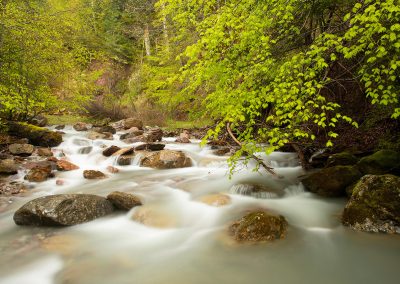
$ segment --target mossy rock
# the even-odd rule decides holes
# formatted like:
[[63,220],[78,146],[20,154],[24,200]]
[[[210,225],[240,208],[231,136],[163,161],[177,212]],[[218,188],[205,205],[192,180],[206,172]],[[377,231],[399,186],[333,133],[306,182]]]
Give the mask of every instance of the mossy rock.
[[353,165],[358,164],[356,163],[360,160],[357,157],[352,154],[348,152],[344,152],[340,153],[334,154],[330,156],[329,157],[327,161],[327,167],[337,166],[342,165],[342,166]]
[[338,197],[346,195],[346,187],[352,184],[362,177],[362,175],[356,167],[352,166],[336,166],[334,167],[325,168],[317,172],[312,173],[303,179],[302,182],[306,189],[321,196],[328,197]]
[[285,238],[287,230],[288,224],[286,220],[283,216],[277,215],[272,214],[264,211],[255,211],[247,214],[229,226],[229,235],[235,240],[239,242],[259,242],[272,241],[277,239],[281,239]]
[[343,212],[342,221],[343,224],[357,230],[373,232],[400,233],[400,177],[392,175],[365,175],[354,187],[352,195]]
[[27,138],[31,144],[36,146],[49,147],[53,147],[57,146],[62,143],[62,134],[49,130],[45,128],[22,122],[9,122],[9,134],[16,136],[20,138]]
[[391,174],[400,175],[400,153],[395,151],[389,150],[381,150],[369,156],[363,158],[358,162],[357,166],[362,173],[365,174],[379,175],[386,174]]

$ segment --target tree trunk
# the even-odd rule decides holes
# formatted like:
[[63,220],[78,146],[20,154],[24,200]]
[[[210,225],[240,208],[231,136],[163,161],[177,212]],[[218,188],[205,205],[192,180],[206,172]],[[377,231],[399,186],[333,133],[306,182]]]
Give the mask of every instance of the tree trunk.
[[146,54],[148,56],[152,55],[151,54],[151,52],[150,37],[148,24],[146,24],[144,30],[144,42]]

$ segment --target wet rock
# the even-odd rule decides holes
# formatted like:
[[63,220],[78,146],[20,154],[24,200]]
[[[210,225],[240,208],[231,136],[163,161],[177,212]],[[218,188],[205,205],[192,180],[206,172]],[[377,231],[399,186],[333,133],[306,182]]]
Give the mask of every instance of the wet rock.
[[146,142],[153,142],[162,141],[163,133],[162,129],[158,128],[150,128],[144,135],[146,136],[147,140]]
[[80,122],[76,123],[74,126],[73,124],[73,128],[77,131],[86,131],[90,128],[89,127],[86,123],[82,122]]
[[79,166],[76,165],[72,163],[65,160],[58,160],[56,163],[57,170],[60,171],[70,171],[74,170],[79,169]]
[[92,140],[102,139],[107,140],[113,140],[113,134],[108,132],[101,133],[95,132],[90,132],[87,137]]
[[27,190],[27,189],[24,183],[18,182],[12,181],[14,182],[0,182],[0,196],[10,196],[15,195],[26,192]]
[[123,148],[119,150],[112,154],[112,156],[117,156],[130,155],[134,154],[134,147],[125,147],[127,148]]
[[53,156],[53,154],[50,148],[38,148],[37,150],[37,154],[42,157],[49,157]]
[[247,214],[229,226],[228,232],[231,237],[238,242],[259,242],[272,241],[276,239],[284,239],[287,231],[288,224],[286,220],[283,216],[271,214],[264,211],[256,211]]
[[184,130],[180,135],[175,141],[175,142],[182,143],[191,143],[190,138],[190,133],[186,130]]
[[218,207],[230,204],[231,203],[231,199],[228,195],[222,194],[211,194],[203,196],[202,196],[197,200],[208,205]]
[[342,220],[343,224],[357,230],[372,232],[400,233],[400,177],[392,175],[366,175],[355,186],[351,197],[346,206],[343,213]]
[[120,136],[120,140],[124,140],[137,137],[143,135],[144,133],[144,131],[142,130],[140,130],[135,127],[135,129],[136,129],[138,130],[131,131],[127,133],[125,133]]
[[260,198],[269,199],[281,197],[285,194],[283,190],[278,190],[261,184],[245,183],[239,183],[241,184],[236,184],[231,187],[229,191],[230,193],[243,195],[250,196],[257,198]]
[[62,135],[56,132],[40,127],[25,123],[15,122],[9,122],[8,125],[9,133],[18,137],[22,137],[28,139],[30,143],[36,146],[49,147],[55,147],[62,143]]
[[116,134],[116,129],[111,126],[107,126],[107,125],[105,126],[97,126],[92,128],[91,130],[94,132],[103,133],[107,133]]
[[117,209],[124,210],[128,211],[134,207],[142,205],[140,198],[132,194],[121,192],[116,191],[111,193],[107,196],[107,198]]
[[53,177],[52,170],[52,166],[50,162],[42,162],[30,170],[27,175],[23,178],[31,182],[41,182],[46,181],[49,177]]
[[230,153],[230,148],[228,147],[223,147],[225,148],[221,148],[214,151],[214,154],[218,156],[223,156],[229,153]]
[[0,160],[0,174],[5,174],[9,175],[16,174],[18,171],[18,167],[16,163],[13,159],[3,159],[5,160]]
[[108,166],[107,169],[108,172],[114,174],[118,173],[119,171],[119,169],[112,166]]
[[346,187],[352,184],[362,177],[362,175],[355,166],[336,166],[334,167],[326,168],[321,170],[317,172],[312,173],[302,180],[303,185],[310,191],[319,195],[326,197],[338,197],[346,195]]
[[84,170],[83,175],[85,179],[103,179],[108,177],[103,173],[101,171],[91,170]]
[[34,151],[34,146],[29,144],[11,144],[8,149],[11,154],[21,156],[31,156]]
[[117,146],[113,145],[111,146],[102,151],[103,156],[108,157],[112,156],[115,153],[120,150],[121,150],[121,148]]
[[134,159],[135,156],[132,154],[130,155],[121,155],[117,160],[117,164],[121,166],[127,166],[131,164],[133,159]]
[[86,146],[81,148],[80,148],[78,152],[80,153],[78,154],[89,154],[93,149],[93,147],[91,146]]
[[65,125],[58,125],[54,128],[57,130],[63,130],[65,127]]
[[165,148],[165,144],[155,143],[146,143],[135,147],[135,151],[160,151],[164,149]]
[[359,159],[355,156],[352,154],[348,152],[341,152],[343,153],[334,154],[329,156],[327,162],[327,167],[339,166],[340,165],[344,166],[349,165],[356,165]]
[[15,212],[14,217],[14,222],[18,225],[51,226],[68,226],[87,222],[111,213],[114,211],[113,205],[106,199],[100,196],[85,194],[66,194],[64,195],[54,195],[37,198],[27,203]]
[[166,169],[181,168],[188,167],[192,166],[192,162],[183,152],[179,151],[165,150],[160,151],[149,154],[141,160],[140,165],[144,167],[149,167],[159,169]]
[[37,126],[41,127],[45,127],[48,123],[48,119],[44,116],[42,115],[38,115],[36,116],[30,120],[30,123]]
[[123,121],[123,128],[125,129],[129,129],[133,127],[135,127],[139,129],[143,129],[143,122],[141,120],[134,118],[128,118]]
[[390,150],[381,150],[371,155],[366,157],[365,157],[360,160],[357,165],[360,171],[364,174],[380,175],[389,173],[391,174],[400,175],[400,153]]

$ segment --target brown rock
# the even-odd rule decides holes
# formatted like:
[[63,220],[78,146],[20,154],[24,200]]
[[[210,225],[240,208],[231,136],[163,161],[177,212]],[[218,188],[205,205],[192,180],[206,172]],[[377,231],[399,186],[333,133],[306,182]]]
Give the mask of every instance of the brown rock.
[[116,191],[111,193],[107,196],[107,198],[116,208],[129,211],[133,207],[142,205],[140,198],[132,194],[121,192]]
[[80,168],[76,165],[75,165],[72,163],[65,160],[58,160],[56,163],[57,170],[62,171],[69,171],[78,169]]
[[91,170],[85,170],[83,173],[84,178],[87,179],[103,179],[108,177],[103,173],[101,171]]
[[109,147],[105,149],[102,153],[104,156],[109,157],[118,151],[122,149],[121,148],[117,146],[112,145],[112,146]]
[[14,155],[25,156],[31,156],[34,151],[34,146],[29,144],[12,144],[10,145],[9,146],[9,152]]
[[231,237],[238,242],[260,242],[271,241],[277,239],[281,239],[285,237],[287,230],[288,224],[286,220],[283,216],[270,214],[264,211],[255,211],[247,214],[237,221],[230,225],[228,232]]
[[97,132],[93,132],[93,131],[88,134],[88,139],[95,140],[100,139],[109,140],[113,140],[113,134],[108,132],[99,133]]
[[15,174],[18,172],[18,167],[15,161],[11,159],[7,159],[3,160],[0,160],[0,174],[6,174],[10,175]]
[[135,211],[133,215],[132,214],[132,219],[138,222],[148,226],[160,228],[172,228],[178,226],[178,221],[177,217],[170,213],[165,208],[161,208],[157,206],[153,206],[145,205],[146,206],[141,206],[134,209]]
[[143,127],[143,122],[141,120],[134,118],[128,118],[123,121],[123,128],[125,129],[129,129],[133,127],[137,127],[138,129],[142,129]]
[[113,153],[112,156],[117,156],[132,155],[134,152],[134,147],[126,147],[128,148],[123,148]]
[[165,144],[155,143],[146,143],[135,147],[135,151],[159,151],[164,149],[165,148]]
[[80,122],[76,123],[73,127],[76,131],[86,131],[90,128],[89,127],[86,123]]
[[192,164],[191,160],[181,151],[163,150],[162,151],[151,153],[149,154],[141,160],[140,165],[144,167],[148,167],[160,169],[170,169],[177,168],[190,167]]
[[199,198],[198,200],[203,203],[208,204],[208,205],[218,207],[230,204],[231,203],[231,199],[228,195],[222,194],[209,194],[211,195],[206,195]]
[[125,166],[130,165],[132,161],[135,156],[133,155],[121,155],[117,160],[117,164],[121,166]]
[[112,166],[108,166],[107,169],[108,172],[115,174],[119,172],[119,169]]
[[45,163],[38,164],[36,167],[32,168],[24,178],[25,179],[31,182],[42,182],[47,180],[48,178],[53,176],[52,173],[52,164],[51,166],[50,162],[43,162]]
[[38,148],[37,150],[37,154],[40,156],[45,157],[49,157],[53,156],[53,154],[50,148]]
[[16,195],[21,193],[26,192],[27,188],[26,187],[23,183],[14,181],[9,183],[5,182],[0,182],[0,196],[7,196]]

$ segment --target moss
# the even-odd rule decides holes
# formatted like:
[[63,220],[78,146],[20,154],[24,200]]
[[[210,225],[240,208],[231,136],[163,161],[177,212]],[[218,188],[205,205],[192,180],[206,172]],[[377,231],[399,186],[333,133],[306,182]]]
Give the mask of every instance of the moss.
[[23,122],[9,122],[9,133],[18,137],[23,138],[28,138],[30,142],[34,145],[46,147],[51,147],[58,146],[62,141],[62,137],[59,133],[48,130],[48,129]]
[[400,174],[400,153],[395,151],[389,150],[381,150],[369,156],[363,158],[358,162],[357,166],[363,174],[372,174],[377,175],[390,173],[398,175]]
[[355,165],[358,161],[359,159],[352,154],[348,152],[342,152],[340,153],[334,154],[330,156],[329,157],[327,163],[327,167],[329,167],[341,165],[345,166],[348,165]]

